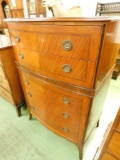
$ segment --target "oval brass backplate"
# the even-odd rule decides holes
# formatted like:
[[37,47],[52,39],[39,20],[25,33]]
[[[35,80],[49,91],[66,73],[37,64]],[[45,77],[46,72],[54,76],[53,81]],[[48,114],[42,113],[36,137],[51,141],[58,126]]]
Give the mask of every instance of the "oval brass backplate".
[[72,43],[70,41],[66,40],[64,40],[62,44],[63,49],[68,51],[72,49]]

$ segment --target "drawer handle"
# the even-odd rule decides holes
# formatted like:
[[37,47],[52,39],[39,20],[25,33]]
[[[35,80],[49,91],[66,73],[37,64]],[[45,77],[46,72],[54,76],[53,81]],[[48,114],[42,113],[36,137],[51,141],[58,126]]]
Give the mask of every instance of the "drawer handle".
[[19,57],[20,59],[24,59],[24,55],[21,53],[19,53]]
[[28,93],[28,96],[31,97],[32,97],[32,95],[29,91]]
[[65,132],[69,132],[69,129],[65,127],[63,127],[63,131]]
[[67,98],[63,98],[62,100],[64,104],[70,104],[70,100]]
[[17,34],[15,37],[15,38],[17,42],[20,42],[20,38]]
[[62,44],[63,49],[68,51],[72,49],[72,43],[70,41],[66,40],[64,40]]
[[69,118],[69,114],[68,114],[64,112],[63,114],[62,114],[64,118]]
[[35,110],[35,107],[33,106],[31,106],[32,110]]
[[28,86],[29,85],[29,81],[27,80],[25,80],[25,82]]
[[62,67],[63,71],[67,73],[69,73],[73,70],[72,69],[68,64],[64,64]]

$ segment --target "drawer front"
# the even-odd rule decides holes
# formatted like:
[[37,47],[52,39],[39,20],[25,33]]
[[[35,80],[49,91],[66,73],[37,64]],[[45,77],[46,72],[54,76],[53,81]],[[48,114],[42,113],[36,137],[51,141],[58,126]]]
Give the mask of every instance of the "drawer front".
[[118,160],[116,158],[109,154],[105,152],[102,157],[101,160]]
[[12,31],[11,34],[12,44],[22,48],[29,49],[31,52],[31,50],[36,51],[38,51],[37,38],[36,33],[23,32],[17,31]]
[[7,80],[0,76],[0,86],[1,86],[7,90],[7,91],[11,92],[11,90],[9,84]]
[[8,101],[14,105],[14,102],[12,97],[11,94],[1,87],[0,88],[0,96],[1,96]]
[[19,47],[15,47],[15,54],[17,62],[24,66],[26,66],[28,68],[33,67],[39,69],[40,64],[39,60],[40,62],[39,53],[34,51],[23,49]]
[[72,83],[76,85],[80,85],[85,86],[83,85],[88,86],[86,85],[92,86],[95,72],[95,68],[96,66],[95,62],[83,61],[68,58],[64,58],[56,56],[49,56],[44,54],[40,54],[40,67],[41,73],[48,75],[48,74],[52,77],[57,79],[60,80],[64,81],[68,83]]
[[118,132],[114,132],[111,139],[107,148],[108,153],[109,152],[114,156],[119,159],[120,159],[120,134]]
[[[76,26],[76,27],[74,26],[76,30],[73,31],[73,33],[69,33],[71,32],[71,27],[65,27],[61,26],[61,29],[58,25],[58,31],[56,32],[54,27],[51,27],[51,29],[48,25],[46,28],[47,31],[49,29],[51,30],[50,34],[48,31],[40,34],[38,36],[39,49],[40,53],[43,53],[53,55],[57,55],[59,56],[71,58],[85,60],[90,60],[95,61],[97,57],[98,53],[99,44],[100,42],[100,38],[96,38],[96,37],[100,37],[101,32],[101,28],[99,27]],[[66,31],[68,32],[64,33],[64,27]],[[62,30],[60,34],[59,31],[59,30]],[[48,26],[48,29],[47,28]]]
[[[29,105],[31,112],[35,114],[40,120],[48,125],[58,132],[71,138],[77,141],[78,139],[79,138],[81,140],[82,135],[84,131],[86,123],[86,119],[85,116],[87,116],[88,112],[89,102],[89,98],[82,96],[79,95],[79,99],[73,97],[73,93],[69,93],[64,90],[59,89],[59,91],[55,91],[54,89],[51,89],[47,86],[46,88],[41,82],[41,86],[38,81],[36,79],[34,83],[34,78],[23,74],[23,82],[22,82],[25,87],[25,94],[27,97],[29,104]],[[78,138],[78,133],[79,129],[81,131],[81,135]]]
[[0,76],[5,78],[4,70],[3,69],[1,65],[0,67]]
[[[40,54],[40,53],[27,50],[16,47],[16,58],[19,63],[24,66],[31,70],[31,69],[35,71],[41,73],[39,74],[45,75],[54,79],[60,80],[65,82],[70,83],[77,85],[84,86],[88,88],[91,88],[93,84],[94,77],[96,64],[95,62],[85,61],[75,59],[65,58],[57,56],[51,56],[44,54]],[[64,75],[64,79],[63,77]]]
[[[12,41],[15,45],[20,47],[37,51],[39,50],[40,53],[43,53],[52,55],[56,55],[64,57],[72,58],[77,59],[94,61],[97,59],[99,50],[100,41],[101,39],[102,27],[98,26],[72,26],[44,25],[31,25],[23,24],[25,25],[20,24],[17,26],[10,24],[9,27],[11,31],[10,34],[11,34]],[[13,31],[13,27],[15,31]]]

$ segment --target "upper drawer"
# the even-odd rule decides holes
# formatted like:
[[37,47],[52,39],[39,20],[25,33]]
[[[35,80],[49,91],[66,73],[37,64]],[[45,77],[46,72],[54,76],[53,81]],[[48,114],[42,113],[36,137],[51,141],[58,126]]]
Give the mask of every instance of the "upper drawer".
[[16,28],[13,32],[12,29],[10,32],[13,44],[14,45],[27,49],[38,51],[45,54],[56,55],[64,57],[74,58],[78,59],[85,60],[95,61],[98,56],[99,48],[101,39],[102,27],[98,26],[64,26],[44,25],[28,25],[24,26],[20,25],[22,26],[16,26]]
[[0,76],[5,78],[4,70],[3,69],[1,65],[0,67]]
[[22,49],[18,47],[16,47],[16,53],[15,51],[17,61],[22,65],[33,71],[38,72],[43,75],[56,79],[69,83],[82,86],[87,88],[91,88],[93,84],[94,76],[96,67],[96,63],[94,62],[75,59],[66,58],[58,56],[43,54],[39,54],[41,53],[31,51],[24,49],[20,50]]
[[38,51],[37,38],[37,37],[36,33],[22,32],[16,31],[12,31],[11,34],[12,44],[22,48],[29,49],[31,52],[31,50],[36,51]]

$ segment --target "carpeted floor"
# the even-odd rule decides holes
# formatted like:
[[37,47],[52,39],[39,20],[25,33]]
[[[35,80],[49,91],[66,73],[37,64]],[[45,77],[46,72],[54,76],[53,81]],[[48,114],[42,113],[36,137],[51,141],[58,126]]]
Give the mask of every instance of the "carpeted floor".
[[[0,96],[0,160],[79,160],[78,150],[76,146],[68,141],[56,135],[50,131],[41,124],[34,117],[30,122],[28,119],[28,114],[27,110],[25,106],[22,107],[22,117],[18,118],[15,110],[11,104],[2,98]],[[115,80],[111,80],[111,84],[107,95],[106,100],[100,122],[100,127],[95,129],[93,133],[86,144],[84,150],[84,155],[83,160],[92,160],[98,146],[99,146],[100,142],[102,139],[103,135],[108,123],[112,120],[113,120],[120,104],[120,77],[119,77],[116,82]],[[107,114],[107,120],[106,117],[106,112]],[[109,115],[108,113],[109,110]]]

